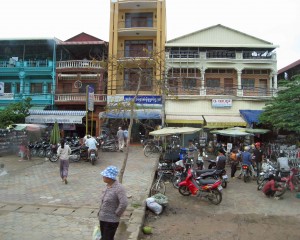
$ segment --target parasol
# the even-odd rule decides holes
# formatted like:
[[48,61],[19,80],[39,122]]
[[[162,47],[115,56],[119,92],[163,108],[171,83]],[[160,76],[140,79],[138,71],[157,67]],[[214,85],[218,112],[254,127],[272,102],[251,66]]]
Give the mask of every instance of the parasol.
[[54,145],[57,145],[59,143],[60,139],[60,132],[59,127],[57,122],[55,122],[52,130],[50,136],[50,143]]

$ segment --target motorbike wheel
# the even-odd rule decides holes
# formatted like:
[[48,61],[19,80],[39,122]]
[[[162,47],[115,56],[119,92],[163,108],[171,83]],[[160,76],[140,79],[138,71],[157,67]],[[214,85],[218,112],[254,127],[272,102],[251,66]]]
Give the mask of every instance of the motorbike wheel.
[[49,158],[50,158],[52,154],[52,150],[47,150],[46,153],[46,157]]
[[227,181],[222,180],[222,182],[221,186],[224,188],[228,187],[227,186]]
[[49,158],[49,159],[51,162],[55,162],[59,159],[58,158],[57,154],[52,154]]
[[273,196],[278,197],[279,197],[283,196],[287,189],[286,187],[283,187],[282,191],[276,191],[275,195]]
[[31,156],[35,156],[33,157],[37,156],[37,149],[33,149],[31,153]]
[[180,194],[184,195],[182,196],[187,196],[191,195],[191,193],[188,187],[186,186],[179,186],[179,190],[178,188]]
[[152,150],[151,146],[147,145],[146,145],[144,149],[144,154],[147,158],[148,157],[152,154]]
[[79,156],[75,158],[70,158],[72,162],[78,162],[82,159],[81,158],[79,151],[78,153],[73,154]]
[[182,180],[180,176],[174,176],[172,180],[173,187],[177,189],[179,188],[179,184]]
[[217,205],[221,203],[222,199],[222,194],[218,189],[215,189],[211,190],[211,191],[208,196],[208,199],[212,204]]
[[156,180],[152,186],[151,189],[151,196],[156,194],[158,193],[165,194],[166,188],[165,183],[162,181]]
[[249,175],[245,174],[244,175],[243,179],[245,183],[250,181],[251,177]]
[[264,176],[262,175],[257,178],[257,182],[258,186],[264,179]]
[[45,157],[45,151],[43,150],[39,150],[37,154],[38,156],[38,157],[42,158]]
[[262,189],[267,182],[269,180],[265,179],[258,185],[257,190],[262,190]]

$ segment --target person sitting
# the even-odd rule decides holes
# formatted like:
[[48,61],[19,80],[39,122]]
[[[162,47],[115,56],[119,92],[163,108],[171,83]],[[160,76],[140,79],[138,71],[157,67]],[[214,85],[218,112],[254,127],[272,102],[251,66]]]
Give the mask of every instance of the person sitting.
[[95,150],[96,156],[98,156],[97,144],[98,144],[96,140],[92,137],[89,135],[87,135],[87,141],[86,139],[85,144],[88,148],[88,158],[90,158],[90,152],[93,150]]
[[[244,149],[245,150],[241,153],[241,157],[242,165],[245,164],[243,165],[248,165],[249,168],[252,174],[254,173],[254,170],[252,164],[252,156],[249,151],[250,149],[250,147],[249,146],[245,146]],[[243,171],[241,167],[241,171],[238,177],[240,179],[242,175]]]
[[277,190],[278,191],[282,191],[282,188],[276,188],[275,185],[275,179],[274,175],[271,174],[269,177],[269,180],[265,185],[262,190],[264,194],[268,197],[274,197],[274,196]]

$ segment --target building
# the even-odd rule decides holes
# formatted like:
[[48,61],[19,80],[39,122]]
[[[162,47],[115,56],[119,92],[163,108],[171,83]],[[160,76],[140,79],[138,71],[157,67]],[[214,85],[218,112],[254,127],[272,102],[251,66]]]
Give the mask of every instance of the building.
[[[168,125],[173,126],[197,126],[209,129],[212,128],[223,128],[237,126],[253,126],[254,122],[246,122],[247,117],[242,114],[259,114],[259,112],[252,110],[262,110],[265,105],[266,101],[275,95],[277,88],[277,63],[275,50],[277,46],[271,43],[224,26],[220,24],[167,41],[166,46],[166,69],[168,92],[166,99],[165,110],[165,120]],[[250,110],[245,112],[242,110]]]
[[55,47],[56,49],[55,39],[13,39],[9,40],[0,40],[0,81],[2,88],[0,95],[0,107],[4,108],[9,104],[23,101],[25,98],[30,97],[35,109],[42,109],[51,107],[54,103],[53,92],[55,88]]
[[[108,69],[108,82],[107,95],[108,109],[106,113],[100,114],[100,118],[119,119],[126,119],[126,111],[122,113],[113,110],[118,103],[125,105],[133,98],[137,90],[139,90],[138,97],[136,102],[139,109],[135,111],[136,113],[135,117],[141,120],[157,119],[161,120],[160,114],[162,105],[161,92],[161,86],[163,82],[164,72],[164,53],[166,37],[165,23],[166,19],[166,5],[165,0],[145,0],[141,1],[135,0],[111,0],[110,31]],[[138,130],[133,132],[134,138],[138,134]],[[139,80],[141,83],[138,89]]]
[[277,76],[278,80],[286,79],[287,80],[291,79],[292,77],[296,75],[300,75],[300,59],[296,61],[283,68],[279,70],[278,69],[278,74]]

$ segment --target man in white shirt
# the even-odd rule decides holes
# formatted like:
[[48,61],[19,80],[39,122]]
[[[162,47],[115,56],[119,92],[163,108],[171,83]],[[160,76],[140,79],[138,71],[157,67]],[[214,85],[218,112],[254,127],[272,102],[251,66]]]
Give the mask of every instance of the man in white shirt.
[[86,139],[85,144],[88,148],[88,155],[90,158],[90,154],[91,150],[95,150],[96,154],[97,157],[98,155],[97,144],[98,144],[96,140],[94,139],[96,138],[94,138],[89,135],[87,135],[87,141]]

